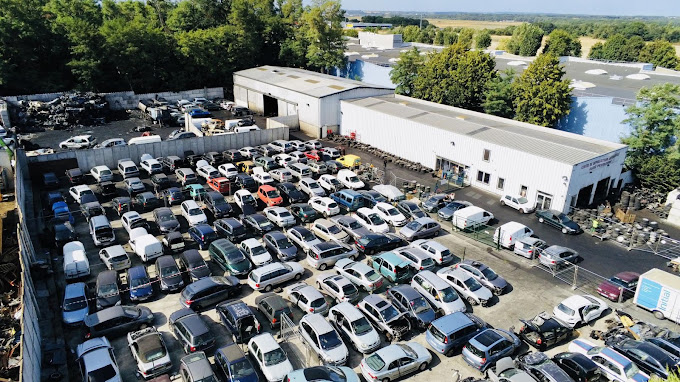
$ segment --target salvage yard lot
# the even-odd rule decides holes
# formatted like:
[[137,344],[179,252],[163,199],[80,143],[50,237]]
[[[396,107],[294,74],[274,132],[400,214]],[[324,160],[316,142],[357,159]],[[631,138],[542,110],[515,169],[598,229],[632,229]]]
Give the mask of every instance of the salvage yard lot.
[[[555,280],[545,272],[535,269],[532,262],[505,251],[497,251],[449,230],[450,224],[442,223],[445,229],[436,240],[452,250],[458,257],[482,261],[508,280],[510,286],[504,294],[493,299],[489,307],[467,306],[469,310],[497,328],[507,329],[512,326],[519,327],[519,318],[530,318],[542,311],[551,311],[560,301],[574,293],[567,285]],[[171,313],[181,308],[179,293],[165,294],[160,292],[151,266],[146,265],[154,287],[154,296],[151,300],[138,304],[150,308],[154,313],[154,324],[162,334],[170,350],[174,374],[179,368],[179,359],[185,354],[167,325]],[[450,358],[433,353],[433,361],[429,369],[410,378],[415,381],[438,380],[449,380],[457,369],[463,378],[469,376],[480,377],[479,373],[465,363],[459,353]],[[85,282],[93,286],[98,273],[106,269],[100,260],[83,217],[76,215],[76,227],[80,240],[85,245],[90,263],[91,275]],[[135,381],[136,368],[124,336],[110,338],[122,373],[122,381]],[[217,341],[216,349],[232,341],[230,336],[213,308],[201,313]],[[535,221],[530,226],[536,230],[541,237],[559,238],[568,244],[577,243],[592,249],[593,240],[588,236],[567,237],[539,225]],[[104,205],[115,232],[118,244],[123,244],[129,254],[128,236],[116,214],[111,211],[109,198]],[[471,189],[458,191],[460,198],[467,199],[484,208],[490,208],[493,198]],[[67,340],[67,348],[72,349],[85,340],[85,330],[81,328],[72,329],[64,327],[64,336]],[[496,216],[500,221],[536,219],[531,215],[519,215],[514,210],[500,209]],[[244,285],[243,292],[238,298],[254,308],[254,299],[261,294]],[[309,266],[303,257],[299,256],[299,263],[307,269],[302,280],[312,285],[318,272]],[[180,215],[179,207],[175,206],[172,210],[181,222],[186,244],[191,244],[187,234],[188,224]],[[59,254],[54,253],[55,269],[61,281],[57,290],[63,291],[64,285]],[[350,349],[350,358],[347,365],[357,371],[362,356]],[[412,331],[404,340],[418,342],[427,347],[424,334]],[[605,319],[599,319],[592,328],[588,326],[580,329],[581,335],[587,336],[592,329],[605,329]],[[581,250],[586,259],[584,264],[607,260],[598,259],[599,254]],[[72,355],[69,360],[71,379],[77,380],[78,370]],[[404,170],[394,168],[399,177],[423,177]],[[270,330],[263,316],[257,312],[258,318],[265,331]],[[208,261],[214,275],[221,275],[220,268]],[[122,179],[116,174],[119,194],[123,196]],[[550,354],[566,350],[566,344],[549,350]],[[609,252],[615,249],[610,243],[599,247],[603,251]],[[137,255],[131,255],[133,266],[142,264]],[[294,308],[296,323],[304,313],[298,309]],[[650,315],[636,309],[635,314],[647,319]],[[78,206],[70,199],[69,206],[72,211],[78,211]],[[308,353],[303,349],[297,349],[297,357],[303,357]],[[294,366],[303,367],[303,360],[293,359]],[[123,304],[129,304],[128,294],[123,292]],[[207,251],[200,251],[205,260],[210,260]],[[152,222],[151,211],[142,215]],[[147,185],[147,189],[151,189],[148,177],[142,177]],[[363,158],[370,159],[364,152],[355,152]],[[308,365],[316,365],[316,360],[309,360]],[[61,301],[61,296],[55,296],[56,301]],[[633,266],[632,270],[645,271]],[[650,261],[645,258],[636,261]],[[228,197],[235,209],[232,198]],[[387,343],[383,337],[383,347]],[[529,350],[525,345],[522,351]],[[359,261],[367,260],[362,256]],[[211,223],[213,217],[208,214]]]

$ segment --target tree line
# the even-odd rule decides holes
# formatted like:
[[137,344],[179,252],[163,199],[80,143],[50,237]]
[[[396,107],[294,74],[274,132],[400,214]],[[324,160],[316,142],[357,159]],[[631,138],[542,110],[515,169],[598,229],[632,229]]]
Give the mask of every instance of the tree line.
[[0,0],[0,95],[27,94],[75,89],[102,92],[132,90],[138,93],[229,85],[234,71],[261,65],[280,65],[326,71],[345,63],[341,23],[345,17],[339,0],[314,0],[311,5],[304,6],[302,0],[157,0],[143,2],[132,0]]

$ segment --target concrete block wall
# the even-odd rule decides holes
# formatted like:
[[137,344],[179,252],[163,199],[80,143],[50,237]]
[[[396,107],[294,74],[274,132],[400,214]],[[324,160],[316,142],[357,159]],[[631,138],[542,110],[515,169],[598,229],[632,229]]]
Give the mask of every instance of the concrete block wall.
[[300,124],[299,120],[298,115],[288,115],[286,116],[280,116],[267,118],[267,124],[266,128],[269,129],[283,127],[287,127],[293,129],[300,129]]

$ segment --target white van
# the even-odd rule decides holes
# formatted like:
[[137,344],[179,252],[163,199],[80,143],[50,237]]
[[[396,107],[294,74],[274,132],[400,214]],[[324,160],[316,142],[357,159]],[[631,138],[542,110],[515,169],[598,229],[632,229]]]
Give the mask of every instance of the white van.
[[238,126],[233,129],[234,133],[243,133],[248,132],[261,130],[257,125],[254,125],[250,126]]
[[484,225],[494,218],[493,214],[477,206],[470,206],[459,209],[455,212],[452,218],[453,225],[459,229],[463,230],[472,228],[479,225]]
[[122,159],[118,161],[118,165],[117,167],[119,172],[123,177],[125,179],[133,177],[139,176],[139,170],[136,164],[130,159],[126,158],[127,159]]
[[79,241],[71,241],[73,242],[66,243],[63,248],[63,269],[66,280],[70,280],[91,275],[90,272],[89,262],[86,255],[84,245]]
[[111,225],[107,217],[103,215],[100,215],[91,217],[88,224],[89,226],[89,230],[95,245],[98,247],[100,247],[115,243],[115,234]]
[[292,174],[295,179],[296,177],[298,181],[302,179],[303,178],[311,177],[312,175],[311,170],[307,165],[300,163],[293,163],[288,166],[289,170]]
[[131,248],[141,259],[144,262],[160,257],[163,253],[163,247],[161,242],[154,236],[148,233],[145,228],[139,227],[130,231],[130,238],[129,243]]
[[532,236],[534,232],[528,227],[520,223],[512,221],[514,222],[509,222],[502,225],[496,229],[493,237],[494,243],[500,243],[501,246],[508,249],[512,249],[517,241],[524,238]]
[[128,145],[144,144],[161,142],[162,141],[161,136],[157,135],[153,135],[149,136],[137,137],[132,138],[128,141]]
[[364,182],[359,179],[356,173],[351,170],[346,169],[342,169],[337,173],[336,177],[340,183],[349,189],[356,190],[363,189],[365,186]]

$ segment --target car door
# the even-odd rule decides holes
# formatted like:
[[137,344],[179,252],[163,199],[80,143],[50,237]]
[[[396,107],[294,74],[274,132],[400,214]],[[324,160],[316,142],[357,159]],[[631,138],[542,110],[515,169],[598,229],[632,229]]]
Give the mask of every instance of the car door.
[[616,369],[617,368],[612,369],[613,364],[601,356],[595,355],[590,359],[594,362],[599,366],[601,370],[605,373],[607,378],[611,380],[619,380],[620,378],[619,373],[620,375],[620,370]]
[[307,297],[304,294],[300,293],[298,295],[297,306],[305,312],[306,312],[308,307],[309,307],[309,301]]
[[598,306],[594,304],[590,304],[583,308],[582,316],[585,323],[587,323],[595,319],[599,316],[599,308]]
[[403,357],[398,360],[399,364],[399,375],[400,377],[404,377],[408,375],[414,371],[417,367],[417,365],[415,361],[416,360],[410,357],[406,356],[404,357]]

